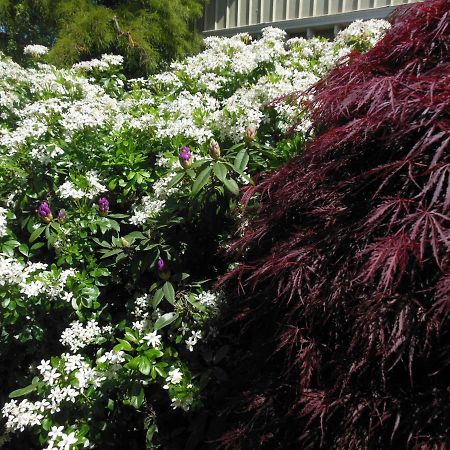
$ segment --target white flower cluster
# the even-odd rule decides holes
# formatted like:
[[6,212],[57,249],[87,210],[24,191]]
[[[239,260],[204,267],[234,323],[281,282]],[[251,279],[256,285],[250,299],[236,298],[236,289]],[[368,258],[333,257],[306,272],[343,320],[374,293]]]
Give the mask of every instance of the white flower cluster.
[[26,45],[23,51],[24,53],[25,54],[33,56],[42,56],[47,54],[49,49],[45,46],[36,44]]
[[194,347],[202,337],[202,332],[200,331],[196,331],[192,330],[191,332],[191,336],[189,336],[189,338],[185,340],[185,343],[188,350],[192,352]]
[[89,129],[94,130],[109,126],[119,127],[122,123],[121,106],[118,100],[109,96],[99,89],[95,89],[80,100],[75,100],[70,103],[67,109],[61,117],[60,124],[64,132],[65,139],[69,140],[74,136],[76,132],[80,132]]
[[166,378],[166,384],[162,387],[165,389],[169,389],[170,385],[175,385],[180,383],[183,377],[183,375],[180,369],[179,368],[175,368],[170,370],[167,377]]
[[63,271],[58,275],[50,271],[46,271],[47,265],[40,263],[29,263],[25,264],[12,258],[0,254],[0,286],[17,286],[21,294],[28,298],[35,297],[42,294],[52,299],[61,298],[67,301],[72,300],[72,293],[66,291],[66,285],[68,278],[76,275],[75,269],[68,269]]
[[[90,386],[99,387],[107,378],[95,368],[91,368],[88,362],[80,355],[74,355],[64,354],[60,357],[64,363],[64,367],[61,371],[53,367],[50,362],[46,360],[42,360],[38,368],[44,382],[50,387],[48,395],[37,401],[33,402],[26,399],[19,403],[14,399],[4,405],[1,412],[6,419],[6,430],[11,431],[19,430],[22,431],[27,427],[31,427],[40,425],[45,416],[49,414],[54,414],[60,411],[62,402],[69,402],[74,403],[78,397],[84,393]],[[74,372],[78,383],[72,385],[68,380],[68,375]]]
[[87,198],[91,199],[95,197],[101,193],[107,191],[107,188],[100,182],[98,174],[94,171],[90,171],[85,175],[85,179],[87,183],[87,188],[82,189],[77,187],[72,181],[68,180],[59,186],[58,191],[58,195],[62,198],[67,198],[78,199]]
[[[48,446],[43,450],[71,450],[74,444],[78,443],[79,441],[78,437],[74,431],[70,431],[69,433],[64,432],[64,426],[52,426],[52,427],[48,434]],[[83,447],[89,447],[89,441],[84,438]]]
[[150,328],[152,324],[149,309],[151,297],[146,294],[135,299],[134,306],[133,315],[136,319],[132,324],[134,329],[138,331],[142,334]]
[[[367,45],[373,45],[389,26],[388,22],[375,20],[352,25],[347,33],[342,31],[335,43],[316,38],[310,40],[295,38],[285,42],[285,31],[270,27],[263,30],[261,39],[252,42],[247,33],[228,38],[210,37],[205,40],[206,50],[198,55],[188,58],[183,62],[172,63],[171,71],[153,77],[153,89],[149,88],[147,94],[145,85],[141,85],[141,95],[136,105],[138,111],[146,105],[153,94],[155,88],[166,93],[165,100],[161,101],[152,114],[142,114],[130,122],[133,127],[140,129],[154,129],[159,138],[170,138],[178,136],[203,144],[215,134],[219,134],[222,139],[230,139],[235,142],[241,141],[247,127],[258,128],[269,120],[269,103],[293,92],[303,92],[313,84],[328,70],[351,51],[351,46],[361,40]],[[279,116],[277,127],[284,132],[299,112],[299,106],[288,101],[277,103],[275,108]],[[237,84],[236,81],[255,72],[259,67],[261,76]],[[217,91],[226,87],[230,93],[218,100]],[[180,90],[185,85],[198,87],[195,91]],[[309,126],[308,118],[304,117],[306,122],[302,129]]]
[[173,171],[169,170],[169,173],[165,176],[157,180],[153,185],[153,196],[146,196],[142,197],[140,203],[133,206],[133,214],[130,218],[130,223],[136,225],[142,225],[148,220],[157,216],[164,207],[166,203],[166,199],[176,191],[176,188],[169,188],[168,185],[175,174]]
[[34,160],[44,164],[46,164],[54,160],[65,153],[59,146],[53,144],[47,145],[44,144],[40,145],[39,144],[31,148],[30,154],[33,159]]
[[352,23],[345,29],[339,32],[336,41],[346,45],[350,45],[357,42],[373,46],[382,38],[385,33],[391,26],[388,21],[372,19],[367,21],[357,20]]
[[7,231],[7,218],[6,216],[8,211],[7,210],[7,209],[0,207],[0,238],[5,236]]
[[160,104],[158,109],[159,117],[155,118],[154,126],[156,131],[156,136],[160,138],[170,138],[182,135],[187,139],[191,139],[201,144],[206,142],[213,137],[212,129],[216,122],[216,116],[220,106],[220,102],[207,93],[192,93],[187,91],[183,91],[177,94],[175,98],[170,97],[165,101]]
[[205,291],[197,295],[196,299],[199,303],[203,305],[209,309],[216,311],[218,308],[221,298],[220,294],[211,292],[212,291]]
[[102,329],[95,320],[89,320],[85,326],[79,321],[72,322],[62,333],[60,341],[63,345],[68,346],[72,352],[76,352],[81,349],[95,342],[97,338],[101,335],[103,331]]
[[109,70],[113,67],[120,67],[123,63],[123,58],[121,55],[103,54],[101,59],[94,59],[77,63],[72,66],[74,70],[94,71],[92,70],[105,71]]
[[101,364],[107,363],[114,366],[119,365],[125,361],[124,355],[123,351],[114,352],[116,351],[109,351],[107,352],[97,359],[97,362]]
[[16,430],[22,431],[27,427],[39,425],[44,417],[43,413],[47,407],[46,403],[40,402],[32,402],[26,399],[23,400],[19,403],[14,399],[5,404],[2,410],[3,417],[6,418],[6,429],[11,431]]
[[189,411],[191,406],[194,399],[193,394],[191,393],[187,395],[186,395],[182,398],[175,397],[173,398],[172,399],[171,405],[173,409],[181,408],[185,411]]

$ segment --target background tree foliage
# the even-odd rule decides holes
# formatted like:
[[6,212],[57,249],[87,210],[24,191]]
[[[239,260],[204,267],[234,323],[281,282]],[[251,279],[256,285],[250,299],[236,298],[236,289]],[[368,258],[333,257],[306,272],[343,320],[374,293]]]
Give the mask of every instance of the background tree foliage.
[[122,0],[0,0],[0,49],[19,61],[23,56],[23,48],[29,44],[41,44],[51,47],[48,57],[48,61],[58,66],[70,65],[81,60],[97,57],[106,52],[121,54],[125,57],[125,68],[129,75],[138,76],[157,70],[169,60],[179,57],[199,49],[201,40],[195,26],[197,20],[201,17],[206,0]]

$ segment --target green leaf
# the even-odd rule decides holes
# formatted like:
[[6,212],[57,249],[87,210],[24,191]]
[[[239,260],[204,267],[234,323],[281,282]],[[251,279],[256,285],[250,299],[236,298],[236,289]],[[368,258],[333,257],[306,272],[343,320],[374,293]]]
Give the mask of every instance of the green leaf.
[[38,242],[36,243],[31,246],[31,250],[33,251],[38,250],[38,249],[43,247],[46,244],[43,242]]
[[42,226],[34,230],[30,236],[29,241],[31,243],[35,241],[44,231],[46,227],[44,226]]
[[145,375],[149,375],[151,368],[151,364],[149,360],[146,356],[142,355],[139,358],[138,368],[141,373]]
[[124,236],[125,239],[129,241],[133,239],[145,239],[149,238],[145,236],[142,232],[138,231],[134,231]]
[[237,195],[239,194],[239,187],[234,179],[230,179],[226,178],[224,180],[224,184],[228,191],[230,191],[232,194]]
[[93,241],[99,245],[106,248],[111,248],[111,245],[106,241],[101,241],[97,238],[92,238]]
[[137,343],[137,339],[135,334],[136,334],[132,329],[128,328],[126,328],[125,331],[125,338],[129,341],[134,342],[132,343]]
[[16,247],[20,246],[20,243],[18,241],[14,240],[9,240],[4,243],[4,244],[8,246],[13,248]]
[[164,293],[162,289],[158,289],[155,293],[154,295],[151,303],[152,303],[153,308],[157,309],[156,308],[159,304],[164,296]]
[[163,315],[157,319],[154,326],[154,330],[158,330],[163,328],[167,326],[176,320],[179,316],[179,314],[174,312],[170,312]]
[[112,191],[116,188],[117,184],[117,179],[112,179],[108,184],[108,189]]
[[131,405],[136,409],[141,408],[139,407],[143,404],[145,397],[144,389],[142,387],[138,395],[136,396],[131,397],[130,402]]
[[29,249],[27,245],[25,244],[21,244],[18,249],[21,254],[28,257],[29,255]]
[[118,340],[120,343],[121,348],[126,351],[132,351],[133,349],[133,348],[129,342],[125,340],[121,339],[118,339]]
[[51,427],[53,424],[52,420],[49,418],[45,418],[41,423],[42,428],[46,431],[48,431],[52,428]]
[[101,257],[101,259],[104,259],[118,254],[123,252],[123,249],[115,249],[108,251],[104,252],[104,253]]
[[192,187],[192,194],[195,195],[203,188],[208,181],[210,177],[211,170],[212,170],[211,166],[202,170],[197,177]]
[[169,189],[173,187],[179,183],[184,177],[185,176],[185,172],[184,171],[175,175],[170,181],[167,186],[168,190]]
[[112,214],[108,214],[109,219],[110,218],[119,219],[124,219],[129,217],[130,216],[126,214],[114,213]]
[[59,230],[60,232],[61,227],[59,223],[55,222],[50,222],[50,227],[54,229],[54,230],[58,232]]
[[35,391],[38,385],[36,384],[31,384],[23,388],[15,390],[9,394],[9,398],[15,398],[23,396]]
[[225,165],[218,161],[214,164],[213,169],[214,173],[219,180],[223,182],[227,175],[228,171]]
[[175,292],[172,284],[168,281],[164,283],[163,290],[164,296],[167,300],[167,301],[173,305],[174,305],[175,301]]
[[145,351],[145,353],[148,359],[152,361],[163,356],[164,354],[161,350],[153,348],[151,348]]
[[126,367],[127,367],[133,370],[137,370],[139,366],[140,360],[140,356],[137,356],[131,359],[127,362]]
[[110,227],[114,230],[119,232],[120,230],[120,226],[118,222],[114,220],[108,219],[109,221]]
[[243,149],[239,151],[239,152],[236,156],[236,157],[234,161],[234,167],[239,171],[244,171],[249,161],[249,156],[246,149]]
[[158,430],[156,424],[153,424],[149,426],[149,427],[146,434],[146,445],[149,449],[153,448],[153,444],[152,443],[154,434],[157,433]]

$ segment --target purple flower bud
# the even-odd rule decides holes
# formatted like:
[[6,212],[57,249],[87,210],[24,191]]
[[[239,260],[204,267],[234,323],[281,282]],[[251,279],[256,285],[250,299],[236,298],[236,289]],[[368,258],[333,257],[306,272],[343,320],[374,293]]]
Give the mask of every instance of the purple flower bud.
[[180,165],[185,169],[189,168],[192,164],[193,159],[193,155],[189,147],[185,146],[186,147],[183,147],[179,154],[179,157]]
[[37,212],[38,210],[38,214],[42,217],[47,217],[51,212],[50,208],[47,202],[45,201],[43,201],[39,206]]
[[37,212],[39,216],[45,223],[49,223],[53,218],[51,210],[47,202],[43,201],[39,206],[37,210]]
[[170,280],[171,272],[168,268],[165,262],[161,257],[157,262],[157,266],[158,272],[159,277],[164,281]]
[[188,146],[184,146],[186,147],[183,147],[179,154],[179,156],[180,160],[187,161],[192,158],[192,152],[191,152],[189,147]]
[[220,158],[220,154],[221,154],[220,150],[220,146],[217,141],[216,141],[213,139],[211,139],[209,148],[209,152],[211,157],[216,160]]
[[256,129],[253,127],[247,127],[245,131],[244,138],[247,143],[249,143],[253,141],[256,137]]
[[109,202],[107,198],[105,197],[101,197],[98,202],[99,210],[101,216],[105,216],[108,214],[109,210]]
[[57,217],[57,221],[62,224],[63,223],[65,222],[67,218],[67,214],[65,209],[61,209],[58,213]]
[[159,271],[163,271],[165,268],[165,264],[164,260],[160,258],[157,263],[157,267]]

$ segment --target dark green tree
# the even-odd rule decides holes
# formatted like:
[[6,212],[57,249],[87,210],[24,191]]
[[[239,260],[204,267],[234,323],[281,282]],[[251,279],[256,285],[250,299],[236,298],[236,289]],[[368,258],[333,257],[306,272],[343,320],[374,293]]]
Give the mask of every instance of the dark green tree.
[[207,0],[22,0],[0,0],[0,50],[20,61],[23,55],[23,48],[29,44],[41,44],[51,47],[47,60],[58,66],[67,66],[79,61],[97,57],[104,53],[120,54],[124,56],[126,73],[133,76],[141,76],[159,69],[169,61],[198,50],[202,40],[195,26],[202,15],[204,5]]

